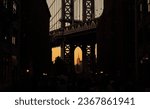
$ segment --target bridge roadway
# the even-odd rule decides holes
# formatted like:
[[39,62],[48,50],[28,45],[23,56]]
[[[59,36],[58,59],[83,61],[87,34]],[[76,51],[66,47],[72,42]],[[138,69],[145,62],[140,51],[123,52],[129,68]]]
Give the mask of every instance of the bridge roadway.
[[98,18],[97,18],[92,21],[79,23],[73,24],[75,25],[68,26],[63,29],[60,28],[56,30],[50,31],[51,45],[52,49],[54,47],[61,46],[61,45],[64,41],[68,43],[72,43],[76,44],[83,43],[88,43],[92,41],[94,41],[96,44],[96,29],[98,21]]

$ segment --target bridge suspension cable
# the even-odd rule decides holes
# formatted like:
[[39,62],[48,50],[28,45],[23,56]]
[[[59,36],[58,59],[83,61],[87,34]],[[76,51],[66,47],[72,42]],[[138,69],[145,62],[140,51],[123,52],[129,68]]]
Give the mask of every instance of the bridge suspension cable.
[[56,26],[59,21],[55,22],[50,28],[50,30],[54,28],[54,26]]
[[62,8],[60,8],[55,15],[51,18],[50,22],[58,15]]
[[49,9],[52,7],[56,0],[53,0],[53,1],[49,7]]
[[62,10],[61,4],[61,0],[52,0],[54,1],[50,2],[49,10],[50,10],[52,17],[51,19],[50,17],[50,30],[54,30],[59,28],[60,26],[60,22],[59,21],[61,17],[61,8]]

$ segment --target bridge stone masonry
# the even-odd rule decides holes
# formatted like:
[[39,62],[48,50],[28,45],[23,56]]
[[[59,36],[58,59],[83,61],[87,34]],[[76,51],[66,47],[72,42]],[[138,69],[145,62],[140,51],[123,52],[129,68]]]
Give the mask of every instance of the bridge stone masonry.
[[70,65],[71,71],[74,71],[74,49],[75,51],[76,47],[80,47],[82,51],[82,59],[83,72],[95,72],[95,67],[96,63],[95,56],[95,44],[97,43],[96,40],[96,29],[98,21],[98,18],[95,18],[95,13],[94,8],[95,10],[94,0],[83,0],[82,3],[82,13],[83,15],[82,20],[75,20],[74,17],[74,11],[75,13],[74,6],[74,2],[77,0],[62,0],[61,18],[59,21],[61,22],[61,27],[55,30],[51,31],[50,30],[51,43],[51,47],[61,46],[61,57]]

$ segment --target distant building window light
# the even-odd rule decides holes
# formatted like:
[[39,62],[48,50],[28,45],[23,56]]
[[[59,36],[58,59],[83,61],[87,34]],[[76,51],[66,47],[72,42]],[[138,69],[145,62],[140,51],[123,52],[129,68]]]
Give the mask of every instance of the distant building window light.
[[12,60],[17,60],[17,57],[13,55],[12,58]]
[[148,0],[148,12],[150,12],[150,0]]
[[13,35],[12,40],[12,44],[15,45],[16,43],[16,39]]
[[28,69],[25,71],[28,73],[31,71]]
[[12,62],[15,66],[17,63],[17,56],[13,55],[12,56]]
[[17,7],[15,1],[13,1],[13,13],[16,14]]
[[7,37],[5,35],[4,39],[7,40]]
[[150,3],[148,7],[148,12],[150,12]]
[[47,73],[43,73],[43,76],[47,76]]
[[3,4],[7,9],[8,5],[8,1],[7,0],[3,0]]
[[102,74],[105,72],[101,71],[99,72]]
[[140,12],[142,12],[142,4],[140,4]]

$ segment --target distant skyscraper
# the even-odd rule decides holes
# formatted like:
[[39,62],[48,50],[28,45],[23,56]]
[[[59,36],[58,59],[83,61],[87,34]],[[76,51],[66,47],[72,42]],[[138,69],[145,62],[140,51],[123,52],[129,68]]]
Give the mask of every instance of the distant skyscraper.
[[80,65],[81,61],[80,62],[79,54],[77,60],[77,65]]
[[77,61],[77,65],[76,63],[75,68],[76,73],[81,73],[82,71],[82,61],[80,59],[79,54],[78,57],[76,61]]

